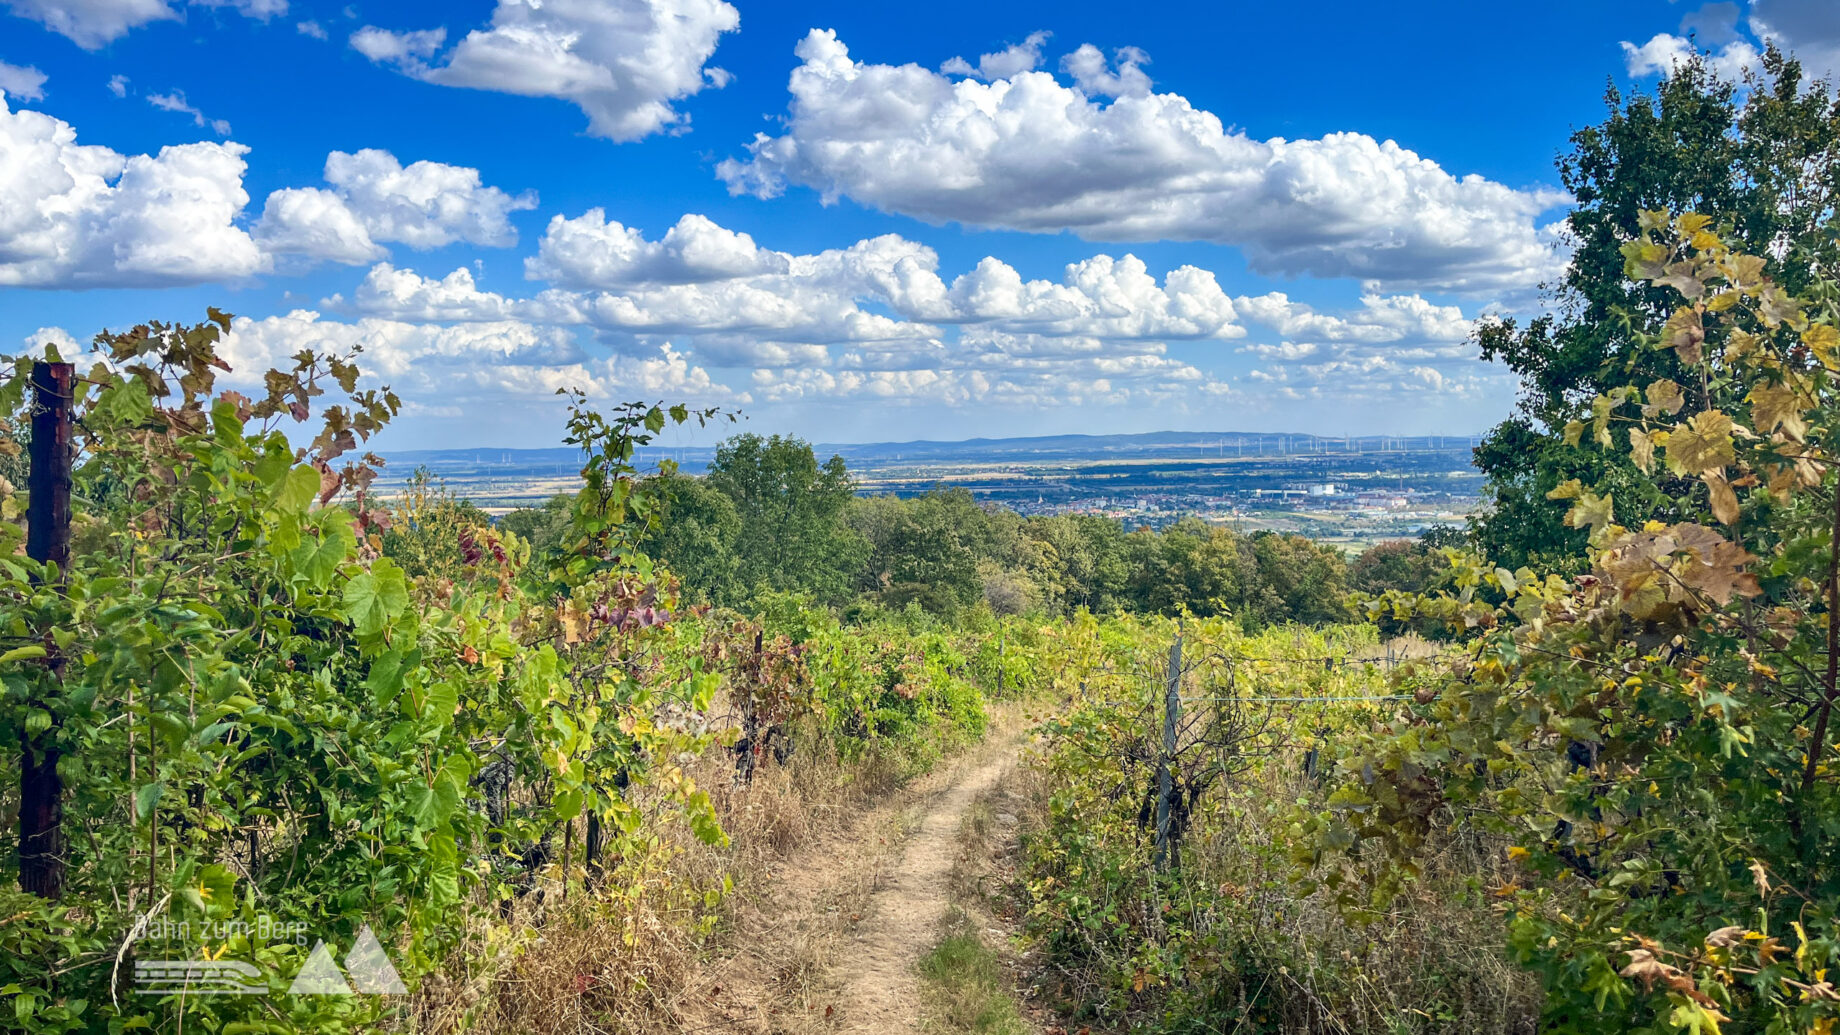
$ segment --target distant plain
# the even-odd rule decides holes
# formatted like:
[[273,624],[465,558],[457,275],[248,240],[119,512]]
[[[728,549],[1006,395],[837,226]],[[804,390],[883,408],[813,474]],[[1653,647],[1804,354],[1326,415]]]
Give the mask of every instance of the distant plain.
[[[1473,438],[1450,436],[1331,438],[1300,434],[1164,432],[1134,435],[1078,436],[816,445],[818,457],[842,456],[863,494],[917,495],[937,486],[966,488],[979,500],[1030,514],[1093,513],[1113,516],[1129,527],[1160,527],[1191,515],[1249,532],[1264,529],[1301,533],[1356,551],[1383,539],[1408,537],[1436,524],[1458,525],[1480,505],[1481,474],[1472,467]],[[381,492],[389,496],[419,468],[492,514],[534,505],[579,486],[580,455],[568,448],[510,450],[484,448],[390,452]],[[715,456],[713,446],[647,450],[639,459],[647,467],[673,460],[686,474],[701,474]]]

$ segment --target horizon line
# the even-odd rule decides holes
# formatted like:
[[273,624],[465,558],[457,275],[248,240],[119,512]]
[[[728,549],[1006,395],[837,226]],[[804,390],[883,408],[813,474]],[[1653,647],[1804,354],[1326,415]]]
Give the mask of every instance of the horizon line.
[[[989,443],[1032,442],[1056,439],[1140,439],[1157,436],[1190,435],[1205,438],[1239,437],[1256,439],[1297,438],[1319,441],[1358,442],[1373,439],[1421,440],[1426,439],[1454,439],[1475,440],[1486,436],[1486,432],[1401,434],[1381,432],[1362,434],[1321,434],[1293,431],[1196,431],[1162,430],[1130,433],[1070,433],[1014,436],[980,436],[962,439],[927,439],[862,441],[858,442],[813,440],[794,435],[781,436],[806,441],[814,447],[964,446]],[[407,449],[378,449],[379,454],[389,454],[484,451],[509,452],[530,452],[575,448],[563,443],[550,446],[528,446],[510,447],[499,445],[448,446]],[[655,444],[641,448],[667,450],[676,449],[714,449],[717,445],[668,445]]]

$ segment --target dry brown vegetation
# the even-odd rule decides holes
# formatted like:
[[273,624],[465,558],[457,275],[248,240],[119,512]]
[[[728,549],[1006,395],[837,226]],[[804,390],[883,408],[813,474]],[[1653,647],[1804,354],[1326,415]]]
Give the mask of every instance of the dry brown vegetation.
[[[1534,1032],[1541,1002],[1538,978],[1505,958],[1498,889],[1513,878],[1503,871],[1502,846],[1465,831],[1422,847],[1418,878],[1381,912],[1338,903],[1332,887],[1302,883],[1289,831],[1299,802],[1320,802],[1325,791],[1303,773],[1304,743],[1284,750],[1225,785],[1198,811],[1182,850],[1180,881],[1159,892],[1141,880],[1110,886],[1111,900],[1093,903],[1145,935],[1129,944],[1097,936],[1072,947],[1068,918],[1037,928],[1033,992],[1075,1021],[1066,1030],[1118,1030],[1173,1021],[1220,1025],[1226,1030],[1332,1035],[1417,1032]],[[1039,824],[1050,814],[1049,797],[1061,786],[1039,769],[1015,786],[1028,797],[1020,809],[1030,837],[1049,835]],[[1163,976],[1142,968],[1155,958],[1185,958],[1188,967]],[[1022,887],[1023,907],[1041,902],[1039,885]],[[1050,936],[1064,939],[1050,952]]]
[[[715,751],[692,764],[687,774],[708,789],[730,843],[707,846],[678,820],[658,820],[643,854],[616,858],[588,895],[577,865],[569,899],[562,898],[559,869],[519,902],[503,928],[471,930],[443,980],[424,983],[404,1027],[425,1032],[471,1031],[507,1035],[835,1030],[845,1019],[838,1011],[859,1006],[847,972],[855,940],[868,934],[872,899],[898,879],[900,852],[959,774],[951,765],[913,779],[911,757],[871,753],[847,762],[802,741],[791,765],[763,766],[750,787],[735,784],[728,754]],[[1000,749],[987,742],[966,764]]]
[[[763,767],[750,787],[735,785],[728,754],[714,751],[689,767],[690,778],[708,789],[730,843],[722,848],[705,845],[681,821],[658,820],[644,852],[616,858],[587,894],[578,863],[570,896],[562,898],[559,867],[553,867],[537,890],[519,900],[503,929],[473,929],[441,978],[428,982],[415,998],[408,1028],[428,1032],[466,1030],[507,1035],[675,1032],[708,1007],[697,999],[722,994],[706,976],[710,960],[747,952],[763,901],[771,898],[790,858],[820,842],[860,828],[876,804],[901,788],[902,761],[876,753],[848,763],[802,744],[796,765]],[[775,958],[767,983],[772,999],[788,1006],[801,1000],[829,959],[815,931],[780,941],[790,952]],[[834,914],[868,889],[839,887],[827,912]]]

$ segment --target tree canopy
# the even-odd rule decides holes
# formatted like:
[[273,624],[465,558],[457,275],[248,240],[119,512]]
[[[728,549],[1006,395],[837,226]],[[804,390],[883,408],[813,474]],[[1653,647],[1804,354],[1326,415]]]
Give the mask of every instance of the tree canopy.
[[1485,320],[1476,337],[1482,357],[1500,361],[1521,380],[1517,411],[1493,430],[1476,452],[1476,463],[1486,476],[1489,512],[1476,523],[1477,532],[1491,556],[1511,564],[1557,562],[1583,555],[1583,534],[1562,524],[1562,510],[1546,500],[1547,492],[1571,478],[1619,495],[1625,506],[1666,519],[1678,515],[1679,484],[1640,477],[1625,458],[1568,450],[1560,440],[1566,423],[1587,414],[1591,399],[1615,388],[1669,378],[1695,389],[1688,366],[1672,353],[1639,347],[1644,336],[1657,333],[1674,310],[1673,288],[1626,276],[1621,246],[1639,234],[1642,210],[1716,212],[1719,233],[1766,260],[1768,272],[1792,292],[1809,282],[1811,270],[1840,256],[1833,233],[1840,188],[1840,101],[1826,88],[1810,88],[1797,61],[1771,49],[1744,88],[1719,79],[1702,60],[1685,63],[1649,93],[1607,89],[1605,120],[1577,131],[1557,163],[1560,181],[1576,202],[1564,222],[1573,257],[1560,283],[1549,285],[1549,312],[1530,320]]

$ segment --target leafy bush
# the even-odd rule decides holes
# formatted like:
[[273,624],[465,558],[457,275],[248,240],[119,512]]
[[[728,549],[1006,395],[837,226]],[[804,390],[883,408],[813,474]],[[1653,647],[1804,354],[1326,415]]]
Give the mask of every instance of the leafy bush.
[[1840,871],[1830,864],[1840,846],[1840,766],[1831,736],[1840,647],[1840,528],[1835,371],[1840,369],[1840,289],[1818,278],[1797,298],[1768,276],[1766,260],[1731,249],[1706,215],[1642,212],[1640,236],[1623,244],[1627,276],[1671,290],[1677,300],[1659,335],[1635,337],[1636,363],[1678,362],[1687,385],[1666,377],[1607,390],[1560,435],[1568,451],[1610,458],[1669,490],[1675,520],[1619,524],[1626,498],[1607,486],[1563,481],[1549,495],[1590,544],[1577,578],[1495,567],[1479,557],[1457,554],[1456,595],[1394,599],[1387,610],[1398,621],[1427,616],[1479,632],[1461,663],[1401,680],[1416,705],[1347,760],[1342,785],[1312,826],[1325,845],[1324,864],[1375,903],[1413,882],[1412,857],[1452,821],[1498,840],[1510,869],[1499,887],[1513,953],[1543,978],[1548,1026],[1576,1030],[1830,1032],[1840,1017],[1840,996],[1824,975],[1840,958]]
[[[1049,747],[1039,763],[1042,824],[1027,837],[1023,881],[1030,937],[1046,959],[1040,980],[1076,1020],[1161,1032],[1511,1031],[1528,1029],[1536,1006],[1530,980],[1516,972],[1502,949],[1486,886],[1494,863],[1473,840],[1456,840],[1416,855],[1424,883],[1386,914],[1352,922],[1336,891],[1298,863],[1317,843],[1305,825],[1329,793],[1319,782],[1331,746],[1371,732],[1387,715],[1388,703],[1340,700],[1386,693],[1380,668],[1362,659],[1385,656],[1370,628],[1282,629],[1247,637],[1223,623],[1186,623],[1183,654],[1196,666],[1185,685],[1192,715],[1204,714],[1209,695],[1234,693],[1284,699],[1264,705],[1278,721],[1201,765],[1226,771],[1193,806],[1176,866],[1161,874],[1153,868],[1155,823],[1146,811],[1160,739],[1162,671],[1140,662],[1167,650],[1174,625],[1115,621],[1070,635],[1064,661],[1075,691],[1068,713],[1042,726]],[[1230,673],[1216,662],[1236,659]]]

